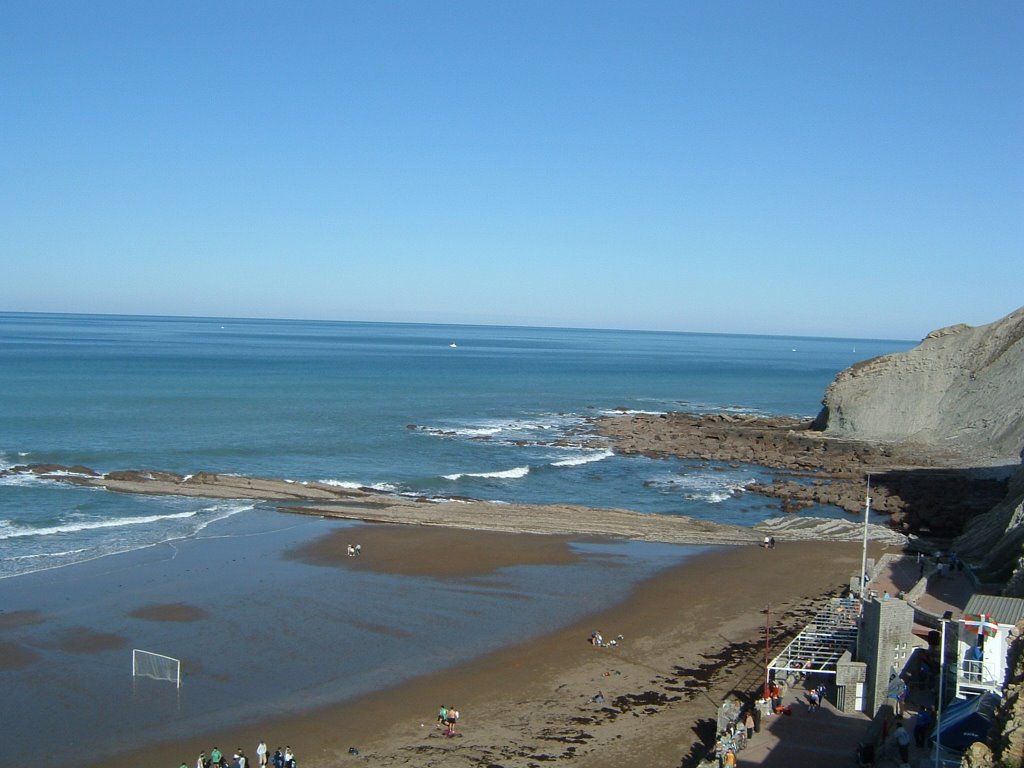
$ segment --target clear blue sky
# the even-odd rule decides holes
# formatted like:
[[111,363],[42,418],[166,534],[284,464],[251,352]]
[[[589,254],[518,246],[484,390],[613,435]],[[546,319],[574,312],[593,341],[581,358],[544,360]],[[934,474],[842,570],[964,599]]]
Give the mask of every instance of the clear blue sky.
[[360,2],[48,2],[7,0],[0,13],[0,310],[456,322],[908,338],[957,322],[989,323],[1024,303],[1024,2],[566,2],[555,0]]

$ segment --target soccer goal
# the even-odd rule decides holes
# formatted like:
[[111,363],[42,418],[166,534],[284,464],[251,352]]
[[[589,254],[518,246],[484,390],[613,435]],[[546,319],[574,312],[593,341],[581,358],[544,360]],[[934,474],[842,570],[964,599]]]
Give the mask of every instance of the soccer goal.
[[164,680],[175,682],[177,687],[181,686],[181,661],[164,655],[137,649],[133,649],[132,672],[133,676],[144,676],[159,680]]

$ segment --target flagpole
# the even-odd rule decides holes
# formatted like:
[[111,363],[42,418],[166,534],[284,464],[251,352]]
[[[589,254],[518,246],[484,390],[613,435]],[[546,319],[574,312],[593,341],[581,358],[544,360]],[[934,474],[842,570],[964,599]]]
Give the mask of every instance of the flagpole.
[[935,768],[939,768],[940,762],[939,757],[944,691],[945,671],[946,627],[947,621],[941,618],[940,662],[939,660],[939,689],[935,738],[935,745],[934,762]]
[[862,554],[862,562],[860,576],[860,596],[862,603],[865,597],[867,580],[866,573],[867,548],[868,536],[868,520],[871,502],[870,491],[870,474],[868,474],[865,504]]

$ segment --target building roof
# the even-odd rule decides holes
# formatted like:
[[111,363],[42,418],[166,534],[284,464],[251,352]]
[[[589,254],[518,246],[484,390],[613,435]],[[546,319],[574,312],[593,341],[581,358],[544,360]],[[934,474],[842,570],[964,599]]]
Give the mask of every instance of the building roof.
[[968,601],[963,614],[989,614],[998,624],[1014,625],[1024,618],[1024,600],[1016,598],[975,594]]
[[769,665],[772,670],[796,672],[803,674],[815,672],[830,674],[835,674],[836,662],[846,650],[850,650],[855,646],[857,634],[857,622],[860,611],[859,602],[851,598],[833,598],[817,609],[814,621],[806,626]]

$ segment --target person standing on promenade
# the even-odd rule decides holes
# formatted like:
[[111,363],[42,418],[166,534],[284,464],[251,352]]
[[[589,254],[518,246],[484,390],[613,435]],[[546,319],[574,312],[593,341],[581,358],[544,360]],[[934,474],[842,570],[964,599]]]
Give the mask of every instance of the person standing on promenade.
[[930,707],[924,707],[917,713],[914,731],[914,737],[916,746],[922,749],[926,744],[927,736],[933,723],[933,719]]
[[752,713],[749,708],[746,713],[744,723],[748,740],[752,739],[754,731],[754,718]]
[[901,762],[905,764],[909,762],[909,748],[911,740],[911,735],[906,731],[905,723],[901,720],[895,735]]

